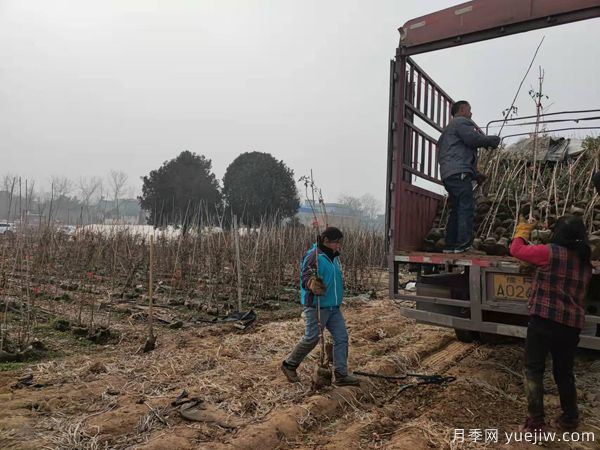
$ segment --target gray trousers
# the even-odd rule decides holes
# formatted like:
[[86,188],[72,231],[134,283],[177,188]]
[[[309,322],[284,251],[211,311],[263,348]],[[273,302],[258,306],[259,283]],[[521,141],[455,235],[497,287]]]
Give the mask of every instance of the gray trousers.
[[[320,313],[322,326],[329,331],[333,340],[333,367],[335,372],[343,377],[348,374],[347,360],[348,356],[348,335],[343,315],[339,307],[331,307],[329,308],[321,308]],[[317,309],[313,307],[305,307],[303,313],[305,320],[305,334],[295,347],[289,356],[286,358],[285,362],[289,367],[297,368],[304,359],[315,347],[319,341],[319,332],[317,316]]]

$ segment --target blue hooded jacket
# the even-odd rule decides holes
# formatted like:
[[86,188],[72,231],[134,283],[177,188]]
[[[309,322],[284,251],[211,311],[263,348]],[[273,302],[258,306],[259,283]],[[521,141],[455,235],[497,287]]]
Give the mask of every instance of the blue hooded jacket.
[[[338,257],[334,257],[333,261],[322,251],[318,248],[318,275],[323,281],[326,287],[326,291],[324,295],[319,296],[319,303],[321,308],[340,306],[343,301],[343,283],[342,268]],[[307,287],[307,283],[311,276],[315,275],[316,271],[316,244],[313,245],[304,256],[301,263],[301,304],[308,307],[317,307],[317,297]]]

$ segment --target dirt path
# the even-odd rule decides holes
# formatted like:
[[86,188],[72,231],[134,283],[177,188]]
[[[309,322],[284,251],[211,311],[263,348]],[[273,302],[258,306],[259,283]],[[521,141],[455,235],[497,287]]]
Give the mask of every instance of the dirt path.
[[[388,300],[355,303],[345,310],[351,341],[350,365],[353,369],[390,375],[409,372],[434,373],[456,377],[456,381],[445,385],[421,385],[399,392],[401,383],[365,377],[360,388],[330,388],[316,393],[311,390],[310,377],[317,358],[316,352],[300,369],[302,384],[288,384],[279,371],[278,365],[302,333],[303,325],[301,318],[258,323],[246,334],[216,326],[178,330],[159,329],[158,349],[148,354],[136,353],[144,338],[142,330],[132,326],[121,344],[33,365],[18,371],[0,372],[0,448],[28,449],[51,448],[74,449],[118,448],[172,449],[205,448],[283,449],[300,448],[352,449],[357,448],[423,449],[440,448],[503,448],[503,433],[516,430],[525,410],[522,381],[522,348],[520,343],[490,346],[458,343],[452,331],[418,324],[402,317]],[[583,354],[578,357],[577,371],[583,417],[582,431],[594,431],[600,441],[600,364],[593,355]],[[222,419],[239,425],[230,429],[214,423],[186,422],[169,404],[184,390],[219,409]],[[499,444],[474,442],[468,438],[470,430],[499,429]],[[549,418],[554,416],[559,408],[556,390],[549,377],[546,400]],[[44,387],[11,388],[17,378],[29,373]],[[546,448],[600,448],[597,442],[567,446],[552,444]],[[451,444],[456,429],[465,429],[466,442]]]

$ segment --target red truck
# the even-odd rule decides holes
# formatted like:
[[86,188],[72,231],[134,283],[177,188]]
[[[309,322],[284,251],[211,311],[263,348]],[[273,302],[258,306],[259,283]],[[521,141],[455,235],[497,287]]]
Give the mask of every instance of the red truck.
[[[532,278],[520,272],[518,261],[513,258],[463,254],[451,255],[421,252],[424,240],[434,222],[439,202],[443,201],[438,163],[436,138],[450,119],[450,110],[453,100],[411,57],[418,54],[576,21],[600,17],[600,0],[475,0],[408,21],[400,30],[400,41],[395,60],[391,60],[387,172],[386,219],[390,298],[412,302],[401,309],[403,314],[420,322],[455,328],[459,340],[470,341],[492,335],[525,337],[528,314],[526,304]],[[580,347],[600,350],[600,275],[594,275],[588,294],[586,309],[586,325],[581,336]],[[399,288],[399,270],[402,265],[408,265],[416,274],[416,294],[403,293]]]

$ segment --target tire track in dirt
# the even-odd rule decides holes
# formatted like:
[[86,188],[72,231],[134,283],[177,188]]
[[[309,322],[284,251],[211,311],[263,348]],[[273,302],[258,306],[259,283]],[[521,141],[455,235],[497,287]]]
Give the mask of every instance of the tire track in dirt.
[[[375,382],[365,380],[360,388],[354,387],[338,387],[324,394],[316,395],[308,399],[306,403],[271,413],[265,421],[240,431],[239,436],[225,444],[213,444],[204,448],[214,449],[235,448],[244,449],[271,449],[285,447],[286,442],[294,441],[320,424],[329,422],[351,409],[357,411],[372,409],[372,402],[380,393],[383,381]],[[445,334],[439,340],[417,349],[412,366],[414,370],[426,368],[430,371],[455,364],[458,360],[468,354],[472,346],[456,342],[452,336]],[[340,448],[348,443],[348,438],[357,437],[363,429],[362,425],[344,423],[343,443],[333,439],[329,448]],[[371,364],[372,370],[377,372],[390,373],[390,362],[382,361],[379,370]],[[415,345],[419,348],[419,342]]]
[[[396,429],[406,422],[417,420],[422,414],[422,410],[418,406],[423,403],[430,402],[439,394],[439,389],[435,389],[425,393],[414,390],[406,391],[399,396],[395,396],[389,401],[377,405],[370,413],[377,418],[368,422],[354,421],[341,423],[336,426],[341,432],[342,427],[344,432],[336,433],[322,448],[329,450],[344,448],[353,448],[361,440],[361,436],[367,434],[374,435],[387,432],[388,429]],[[456,341],[451,339],[440,342],[440,346],[431,348],[429,352],[425,352],[420,362],[414,369],[429,374],[443,374],[473,352],[477,346]],[[394,409],[393,414],[389,414],[389,409]],[[396,408],[396,403],[402,403],[402,405]],[[389,416],[394,416],[393,421]],[[402,412],[408,412],[404,416]],[[392,390],[398,389],[395,386]],[[408,445],[404,448],[412,447]]]

